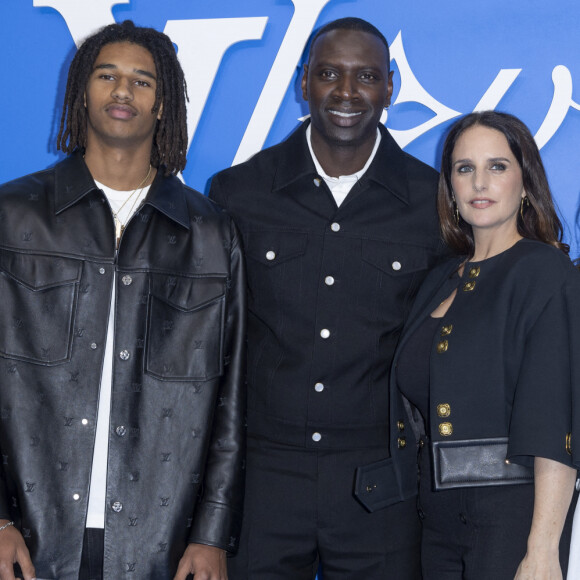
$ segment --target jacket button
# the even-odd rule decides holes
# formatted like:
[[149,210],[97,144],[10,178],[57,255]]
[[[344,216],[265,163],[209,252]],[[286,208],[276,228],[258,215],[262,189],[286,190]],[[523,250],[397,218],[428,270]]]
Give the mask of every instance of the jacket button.
[[90,348],[93,350],[96,350],[97,348],[97,343],[93,342],[90,344]]
[[75,501],[79,501],[80,497],[80,494],[76,493],[74,494],[73,495],[73,500]]
[[266,254],[266,259],[270,261],[272,261],[276,258],[276,254],[275,252],[270,250]]
[[441,404],[437,405],[437,413],[439,417],[449,417],[451,413],[450,405],[446,403],[445,404]]
[[476,278],[479,276],[480,272],[480,267],[478,266],[479,267],[474,267],[470,268],[469,273],[469,278]]
[[131,276],[129,275],[124,275],[122,278],[122,282],[125,286],[129,286],[132,282],[133,281]]
[[402,266],[402,264],[398,261],[393,261],[391,265],[392,269],[396,271],[397,271],[401,270]]
[[406,447],[406,437],[402,436],[397,439],[397,444],[399,449],[402,449]]
[[321,441],[322,437],[320,433],[316,432],[312,434],[312,439],[314,442],[318,442]]
[[104,275],[106,271],[104,267],[100,267],[99,270],[99,274]]
[[443,337],[450,335],[453,329],[453,325],[451,324],[447,325],[444,325],[441,329],[440,335]]
[[453,432],[453,428],[452,423],[448,422],[444,422],[444,423],[439,424],[439,431],[440,435],[445,437],[450,436],[451,436]]
[[118,501],[116,501],[111,504],[111,508],[114,512],[118,513],[122,511],[123,507],[122,503]]
[[437,353],[441,354],[446,352],[448,349],[448,341],[446,340],[445,340],[438,342],[436,347]]
[[340,231],[341,227],[339,223],[335,222],[333,223],[332,223],[330,227],[333,232],[337,232]]
[[405,425],[404,422],[399,420],[397,423],[397,428],[401,431],[403,431],[405,429]]
[[324,389],[325,388],[323,383],[317,382],[314,387],[316,392],[322,392]]
[[119,354],[120,359],[125,361],[128,360],[130,357],[130,352],[127,350],[122,350]]
[[476,286],[476,282],[474,281],[468,281],[470,282],[466,282],[463,286],[463,291],[465,292],[469,292],[474,290]]
[[125,435],[127,431],[126,427],[121,425],[116,427],[115,431],[118,436],[121,437],[125,436]]
[[326,276],[325,279],[325,284],[329,286],[330,286],[334,285],[335,281],[334,277],[332,276]]
[[320,336],[324,339],[326,339],[330,337],[330,331],[327,329],[322,329],[320,332]]

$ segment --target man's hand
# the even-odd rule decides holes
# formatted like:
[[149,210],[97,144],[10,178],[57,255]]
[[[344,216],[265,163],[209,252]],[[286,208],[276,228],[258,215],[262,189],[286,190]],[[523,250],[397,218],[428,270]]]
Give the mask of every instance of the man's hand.
[[[19,563],[22,572],[24,580],[35,580],[35,570],[30,557],[28,549],[20,532],[14,526],[10,526],[0,531],[0,580],[15,580],[13,569],[14,563]],[[0,526],[7,524],[9,520],[0,520]]]
[[[227,580],[226,552],[219,548],[201,544],[195,544],[191,543],[186,549],[183,556],[180,561],[174,580],[185,580],[189,574],[194,574],[194,580]],[[0,580],[4,580],[4,577],[0,576]]]

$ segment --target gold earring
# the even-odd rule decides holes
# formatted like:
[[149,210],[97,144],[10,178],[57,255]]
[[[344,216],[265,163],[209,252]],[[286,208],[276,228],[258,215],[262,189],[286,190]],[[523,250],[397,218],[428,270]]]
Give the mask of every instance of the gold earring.
[[525,195],[525,196],[521,198],[520,211],[520,215],[523,221],[524,217],[524,204],[527,208],[530,205],[529,200],[527,195]]
[[453,210],[454,220],[456,225],[459,226],[460,217],[456,201],[454,196],[452,196]]

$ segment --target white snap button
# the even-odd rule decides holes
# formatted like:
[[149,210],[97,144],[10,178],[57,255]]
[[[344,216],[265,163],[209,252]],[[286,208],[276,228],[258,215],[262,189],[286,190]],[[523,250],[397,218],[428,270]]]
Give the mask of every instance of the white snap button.
[[317,432],[314,432],[312,436],[312,440],[316,442],[319,442],[322,438],[321,434]]
[[325,279],[325,284],[329,286],[333,285],[335,282],[335,281],[334,277],[330,276],[326,276]]
[[324,389],[325,388],[323,383],[318,382],[318,383],[315,384],[315,391],[318,392],[322,392]]
[[273,251],[268,251],[266,254],[266,259],[270,261],[274,260],[276,257],[276,253]]
[[320,332],[320,336],[324,339],[326,339],[330,337],[330,331],[327,329],[322,329]]
[[336,223],[332,223],[331,226],[330,225],[332,231],[337,232],[339,231],[341,227],[340,224],[335,222]]
[[402,266],[400,262],[398,261],[394,261],[392,264],[392,269],[396,271],[398,271],[400,270]]

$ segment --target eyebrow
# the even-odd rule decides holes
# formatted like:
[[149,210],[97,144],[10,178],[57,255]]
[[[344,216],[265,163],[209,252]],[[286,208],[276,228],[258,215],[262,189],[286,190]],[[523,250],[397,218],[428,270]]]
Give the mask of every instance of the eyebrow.
[[[508,158],[500,157],[495,157],[487,159],[488,162],[502,162],[511,163],[511,162]],[[453,166],[460,163],[472,163],[472,160],[469,158],[465,158],[463,159],[459,159],[453,162],[452,165]]]
[[[156,79],[155,75],[150,72],[146,70],[138,69],[133,69],[133,72],[139,75],[145,76],[153,80],[157,80]],[[112,64],[103,63],[95,66],[93,70],[109,70],[118,68],[116,65]]]
[[[343,61],[338,58],[333,60],[320,61],[314,64],[314,68],[341,68],[345,66]],[[348,67],[357,70],[369,70],[377,72],[384,72],[384,69],[381,67],[364,63],[353,63],[355,65]],[[312,66],[312,62],[311,62],[309,66]]]

